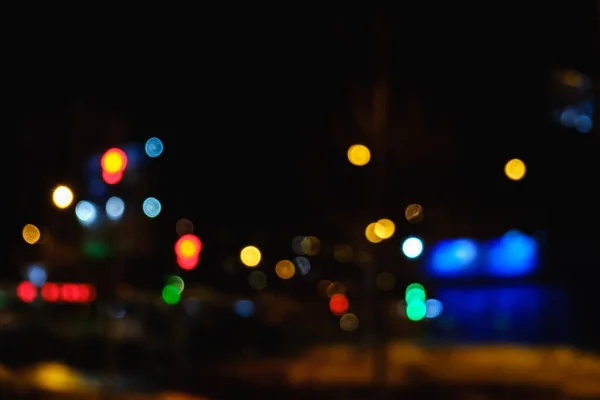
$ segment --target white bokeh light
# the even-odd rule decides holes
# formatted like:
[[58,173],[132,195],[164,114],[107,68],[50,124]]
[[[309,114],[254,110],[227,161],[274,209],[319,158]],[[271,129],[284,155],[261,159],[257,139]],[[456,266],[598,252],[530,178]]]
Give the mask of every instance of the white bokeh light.
[[415,237],[409,237],[403,242],[402,247],[402,251],[406,257],[412,259],[416,258],[420,256],[423,250],[423,244],[421,240]]

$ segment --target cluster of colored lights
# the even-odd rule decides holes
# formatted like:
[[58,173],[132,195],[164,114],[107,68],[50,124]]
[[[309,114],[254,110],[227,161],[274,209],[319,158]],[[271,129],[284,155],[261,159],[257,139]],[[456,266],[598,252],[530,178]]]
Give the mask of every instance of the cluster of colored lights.
[[436,318],[442,313],[443,307],[441,302],[436,299],[426,299],[426,293],[424,287],[418,283],[412,283],[406,288],[405,295],[406,317],[412,321],[419,321],[425,318]]

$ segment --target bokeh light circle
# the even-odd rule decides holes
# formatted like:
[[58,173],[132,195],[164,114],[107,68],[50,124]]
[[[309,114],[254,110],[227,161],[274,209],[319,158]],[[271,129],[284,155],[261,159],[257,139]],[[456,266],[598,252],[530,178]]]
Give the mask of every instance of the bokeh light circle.
[[26,224],[23,228],[22,232],[22,236],[25,241],[26,242],[32,245],[36,243],[40,240],[41,234],[40,230],[34,225],[32,224]]
[[111,148],[105,152],[101,159],[101,166],[102,170],[109,174],[121,173],[126,169],[128,161],[126,153],[122,150],[117,148]]
[[62,185],[55,188],[52,195],[52,199],[55,205],[60,209],[64,209],[70,206],[74,200],[74,196],[72,191],[67,187]]
[[281,260],[276,264],[275,271],[278,277],[285,280],[288,279],[292,278],[295,274],[295,267],[293,263],[291,261],[287,260]]
[[264,289],[267,285],[267,277],[265,273],[261,271],[255,270],[250,273],[248,277],[248,282],[251,287],[256,290],[260,290]]
[[371,153],[369,149],[365,146],[361,144],[356,144],[349,147],[347,154],[348,159],[354,166],[363,166],[369,163],[371,157]]
[[341,316],[339,323],[340,323],[340,328],[346,332],[350,332],[355,331],[358,327],[359,323],[359,319],[355,314],[351,313],[347,313]]
[[150,218],[154,218],[158,216],[162,210],[162,206],[160,202],[156,198],[152,197],[148,197],[143,203],[143,206],[142,206],[144,214]]
[[409,237],[403,242],[402,247],[402,251],[407,258],[413,259],[419,257],[422,253],[423,249],[423,245],[422,241],[418,238],[414,237]]
[[87,226],[91,225],[96,221],[97,215],[97,211],[96,206],[92,203],[88,201],[80,201],[75,208],[75,213],[78,220],[82,225]]
[[256,267],[260,263],[262,256],[260,250],[255,246],[246,246],[241,250],[240,255],[240,259],[243,264],[247,267],[252,268]]
[[113,196],[107,200],[105,207],[106,214],[109,219],[114,221],[120,219],[124,213],[125,209],[125,204],[123,200],[119,197]]
[[504,170],[505,173],[508,178],[514,181],[518,181],[523,179],[526,174],[526,168],[525,164],[522,160],[518,159],[512,159],[506,163]]
[[405,212],[405,217],[407,221],[413,223],[417,223],[422,221],[424,216],[423,207],[419,204],[417,202],[406,207]]
[[294,258],[294,263],[297,270],[299,270],[299,271],[302,276],[306,276],[310,271],[311,267],[311,264],[307,257],[301,256],[299,256]]
[[152,158],[156,158],[162,154],[164,150],[164,146],[162,142],[159,138],[155,137],[151,137],[153,138],[148,139],[145,145],[145,151],[148,156]]

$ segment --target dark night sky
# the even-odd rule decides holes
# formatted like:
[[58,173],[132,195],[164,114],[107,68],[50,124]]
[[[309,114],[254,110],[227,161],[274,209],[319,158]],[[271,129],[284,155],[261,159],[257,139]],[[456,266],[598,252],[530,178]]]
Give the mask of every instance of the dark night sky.
[[[165,212],[154,224],[160,238],[156,251],[159,260],[169,259],[175,221],[182,216],[193,220],[206,243],[230,229],[235,232],[226,244],[215,247],[212,262],[247,242],[260,243],[275,256],[286,256],[292,235],[313,233],[329,241],[353,241],[352,229],[362,232],[364,225],[380,215],[400,217],[406,204],[417,200],[431,206],[427,224],[419,233],[433,239],[447,235],[491,236],[515,226],[531,231],[548,228],[551,237],[562,238],[564,232],[581,232],[581,239],[598,238],[597,230],[585,230],[592,221],[600,222],[598,211],[590,207],[599,199],[594,190],[599,165],[597,132],[584,139],[553,125],[551,71],[558,67],[572,67],[598,77],[598,14],[593,1],[536,10],[441,10],[435,15],[418,10],[384,14],[375,30],[371,13],[348,13],[344,16],[297,16],[275,22],[265,16],[254,19],[230,18],[218,32],[205,23],[164,34],[157,28],[121,37],[59,40],[52,35],[39,35],[16,50],[9,87],[12,97],[4,165],[19,165],[7,174],[17,209],[8,216],[12,264],[20,263],[20,229],[26,222],[48,223],[50,190],[57,181],[72,182],[76,189],[81,186],[84,157],[113,145],[112,139],[121,134],[129,141],[141,141],[155,134],[165,140],[166,152],[149,170],[147,188],[163,201]],[[356,101],[365,103],[374,82],[380,80],[387,65],[391,123],[383,137],[363,132],[356,122]],[[516,155],[528,160],[529,174],[517,191],[503,177],[502,164]],[[349,166],[344,153],[353,142],[367,143],[375,152],[372,165],[362,171]],[[589,214],[586,218],[563,217],[562,205],[574,201]],[[572,163],[576,178],[554,178],[565,163]],[[557,156],[569,160],[556,164]]]

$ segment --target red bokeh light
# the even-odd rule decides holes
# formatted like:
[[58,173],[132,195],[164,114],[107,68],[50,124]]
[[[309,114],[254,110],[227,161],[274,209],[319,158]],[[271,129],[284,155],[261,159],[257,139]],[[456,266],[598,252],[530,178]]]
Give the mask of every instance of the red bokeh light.
[[113,173],[109,173],[103,170],[102,173],[102,177],[103,179],[107,184],[114,185],[118,183],[122,180],[123,176],[122,172]]
[[45,301],[52,302],[58,301],[58,300],[60,296],[60,286],[54,283],[47,283],[42,286],[41,293],[42,297]]
[[34,284],[28,281],[25,281],[20,283],[17,287],[17,295],[20,300],[24,302],[30,303],[34,301],[37,296],[37,289]]
[[199,257],[187,258],[177,257],[177,263],[182,269],[186,270],[190,270],[194,269],[197,265],[199,261]]
[[95,289],[94,285],[73,283],[46,283],[41,290],[41,294],[45,301],[50,302],[84,303],[92,301],[95,299]]
[[337,316],[342,315],[348,311],[349,305],[349,300],[345,295],[341,294],[334,294],[330,299],[329,306],[332,313]]

